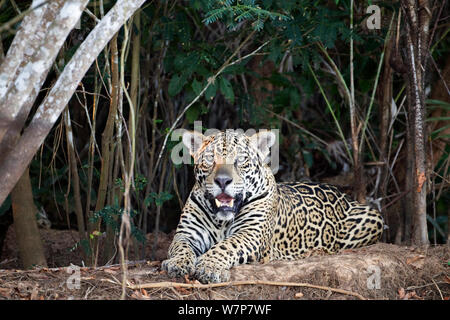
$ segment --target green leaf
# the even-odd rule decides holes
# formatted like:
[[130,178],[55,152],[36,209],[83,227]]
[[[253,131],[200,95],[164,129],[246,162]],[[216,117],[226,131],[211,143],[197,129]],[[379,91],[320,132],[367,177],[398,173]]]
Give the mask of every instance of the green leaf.
[[436,139],[450,139],[450,134],[443,134],[445,135],[440,135],[435,138]]
[[435,121],[445,121],[450,120],[450,117],[448,116],[444,117],[431,117],[426,119],[426,122]]
[[144,204],[148,206],[154,199],[156,205],[159,206],[161,206],[164,202],[169,200],[173,198],[173,195],[165,191],[164,191],[159,195],[154,192],[151,192],[148,197],[144,200]]
[[270,48],[270,52],[268,58],[269,59],[274,62],[276,63],[281,59],[282,55],[282,50],[281,45],[278,45],[278,43],[274,43]]
[[167,201],[172,199],[173,197],[173,195],[165,191],[163,191],[160,197],[161,200],[163,201]]
[[213,99],[216,95],[217,87],[217,81],[214,81],[216,82],[210,84],[210,85],[207,89],[205,93],[205,97],[208,101]]
[[195,94],[195,95],[199,95],[202,89],[202,86],[200,82],[195,79],[193,80],[195,81],[193,81],[191,86]]
[[440,108],[438,107],[445,109],[450,110],[450,103],[445,102],[445,101],[431,99],[427,99],[429,100],[426,100],[426,104],[429,105],[429,108]]
[[303,37],[302,31],[299,25],[295,24],[288,24],[285,31],[284,30],[285,36],[285,37],[289,39],[291,42],[291,46],[298,45],[302,45]]
[[224,96],[226,100],[230,102],[232,105],[234,102],[234,97],[235,99],[233,88],[231,84],[225,77],[221,77],[219,83],[220,81],[220,90]]
[[173,97],[174,96],[178,94],[182,89],[186,82],[186,78],[178,74],[173,76],[169,83],[168,90],[169,95]]
[[186,112],[186,119],[190,122],[188,123],[192,123],[197,120],[200,114],[200,109],[198,105],[199,104],[194,104],[196,105],[192,105]]
[[156,199],[155,198],[155,203],[157,206],[161,206],[164,202],[169,200],[173,198],[173,195],[169,193],[164,191],[165,192],[162,192],[160,196]]
[[448,125],[445,125],[437,129],[431,133],[432,140],[433,138],[434,140],[439,132],[440,134],[440,132],[445,130],[450,127],[450,124],[446,124]]

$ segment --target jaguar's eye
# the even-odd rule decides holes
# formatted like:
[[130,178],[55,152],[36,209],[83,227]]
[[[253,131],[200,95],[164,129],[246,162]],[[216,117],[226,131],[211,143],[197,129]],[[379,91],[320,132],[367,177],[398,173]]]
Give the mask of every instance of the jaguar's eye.
[[214,155],[212,154],[205,154],[207,155],[203,155],[205,156],[203,157],[206,162],[208,163],[212,163],[214,160]]
[[247,158],[245,155],[241,155],[237,157],[236,160],[236,164],[240,165],[244,164]]

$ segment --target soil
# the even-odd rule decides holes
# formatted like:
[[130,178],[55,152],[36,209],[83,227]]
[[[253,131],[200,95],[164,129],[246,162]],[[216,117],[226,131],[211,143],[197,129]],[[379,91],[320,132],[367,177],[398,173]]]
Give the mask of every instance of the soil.
[[[129,262],[127,266],[127,287],[124,294],[127,299],[241,299],[259,300],[264,299],[413,299],[421,300],[436,299],[450,300],[450,251],[448,246],[410,247],[382,243],[359,249],[347,250],[335,255],[318,254],[298,261],[276,261],[264,264],[249,264],[231,268],[231,282],[217,286],[205,286],[192,279],[172,279],[160,268],[161,260],[165,259],[172,235],[159,234],[154,261]],[[123,269],[119,264],[94,268],[76,267],[82,265],[78,249],[72,250],[78,240],[78,234],[74,231],[49,230],[41,229],[42,238],[45,244],[48,268],[37,268],[30,270],[21,270],[12,228],[6,237],[0,262],[0,299],[120,299],[122,294]],[[147,234],[148,244],[145,255],[150,258],[154,236]]]

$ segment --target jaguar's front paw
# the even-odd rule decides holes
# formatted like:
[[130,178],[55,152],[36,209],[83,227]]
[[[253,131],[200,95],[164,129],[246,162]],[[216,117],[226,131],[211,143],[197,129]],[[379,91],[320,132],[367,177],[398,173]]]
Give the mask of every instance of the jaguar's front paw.
[[228,269],[220,266],[217,262],[209,259],[203,259],[200,257],[197,262],[195,266],[195,270],[194,275],[200,282],[205,283],[213,283],[224,282],[228,281],[230,277],[230,273]]
[[175,257],[170,258],[162,262],[162,269],[166,271],[167,271],[169,277],[181,277],[185,275],[189,275],[193,273],[194,271],[194,262],[187,258],[183,257],[179,257],[175,256]]

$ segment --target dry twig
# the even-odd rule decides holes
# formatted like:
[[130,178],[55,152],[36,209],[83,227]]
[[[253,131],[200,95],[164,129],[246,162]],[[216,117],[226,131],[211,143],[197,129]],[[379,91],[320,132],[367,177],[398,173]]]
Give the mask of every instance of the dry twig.
[[251,280],[247,281],[234,281],[218,283],[203,284],[197,283],[180,283],[167,281],[154,283],[148,283],[136,285],[129,285],[128,288],[135,290],[141,289],[156,288],[180,288],[203,289],[222,287],[230,286],[251,285],[285,286],[288,287],[306,287],[329,291],[338,293],[348,295],[354,296],[361,300],[366,300],[368,299],[359,294],[354,292],[342,289],[335,288],[305,283],[287,282],[270,281],[260,280]]

